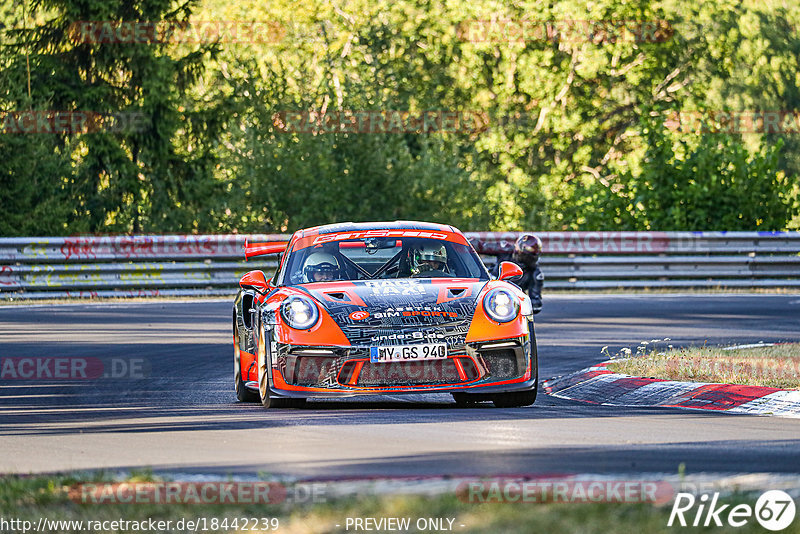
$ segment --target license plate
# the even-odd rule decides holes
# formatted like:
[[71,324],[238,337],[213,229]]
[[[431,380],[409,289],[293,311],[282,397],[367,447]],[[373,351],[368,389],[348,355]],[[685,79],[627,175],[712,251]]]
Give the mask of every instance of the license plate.
[[443,343],[438,343],[434,344],[422,344],[395,346],[370,347],[370,362],[375,363],[406,361],[415,361],[445,359],[447,358],[447,345]]

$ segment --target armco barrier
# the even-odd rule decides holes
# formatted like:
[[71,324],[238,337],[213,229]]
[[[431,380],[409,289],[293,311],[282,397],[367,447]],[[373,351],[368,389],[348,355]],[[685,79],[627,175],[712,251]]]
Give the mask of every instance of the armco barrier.
[[276,258],[267,258],[263,261],[244,262],[243,250],[245,238],[255,241],[286,240],[288,235],[172,235],[47,237],[35,238],[0,238],[0,298],[36,298],[225,295],[235,294],[237,280],[247,271],[258,268],[271,273],[277,265]]
[[[617,288],[717,288],[800,287],[800,232],[540,232],[544,250],[540,262],[546,278],[545,287],[592,289]],[[470,238],[481,252],[496,252],[510,248],[520,233],[488,233],[469,233]]]
[[[250,241],[271,241],[287,239],[289,235],[81,236],[77,237],[0,238],[0,298],[54,298],[77,297],[202,295],[233,295],[239,276],[252,269],[274,272],[277,258],[243,262],[243,247],[246,236]],[[800,287],[800,232],[538,232],[545,248],[541,260],[548,288],[743,287]],[[491,254],[508,249],[520,233],[481,233],[467,233],[489,265],[495,260]]]

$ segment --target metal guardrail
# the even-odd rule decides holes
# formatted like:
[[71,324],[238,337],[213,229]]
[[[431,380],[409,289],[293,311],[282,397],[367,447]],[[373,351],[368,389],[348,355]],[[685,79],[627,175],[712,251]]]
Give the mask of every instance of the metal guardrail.
[[[243,247],[246,236],[250,241],[271,241],[288,239],[288,235],[261,235],[82,236],[78,237],[0,238],[0,298],[44,298],[130,296],[229,295],[235,294],[238,278],[250,269],[275,270],[276,260],[243,262]],[[600,288],[717,287],[800,287],[800,232],[539,232],[545,249],[540,262],[546,277],[546,288]],[[491,254],[507,250],[521,233],[468,233],[489,265],[495,260]]]
[[[543,252],[539,262],[546,277],[545,288],[603,289],[612,288],[723,288],[800,287],[800,232],[542,232],[536,234],[543,240]],[[477,233],[469,236],[481,244],[483,250],[494,251],[508,249],[520,233]]]
[[243,254],[245,238],[255,241],[286,240],[289,235],[171,235],[50,237],[36,238],[0,238],[0,298],[42,298],[221,295],[235,294],[238,279],[249,270],[261,269],[268,273],[277,267],[277,259],[245,262]]

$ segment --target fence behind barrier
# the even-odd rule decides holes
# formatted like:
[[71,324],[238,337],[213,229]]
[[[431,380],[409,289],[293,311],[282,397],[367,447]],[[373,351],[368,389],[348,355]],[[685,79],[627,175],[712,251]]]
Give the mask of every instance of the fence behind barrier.
[[[243,241],[272,241],[288,239],[288,235],[259,235],[78,236],[74,237],[0,238],[0,298],[50,298],[108,296],[233,295],[238,278],[249,270],[260,269],[270,274],[277,267],[277,258],[243,262]],[[582,288],[586,289],[664,287],[800,287],[800,232],[540,232],[544,250],[541,260],[547,288]],[[467,234],[489,265],[495,260],[491,254],[508,250],[520,233],[477,232]]]

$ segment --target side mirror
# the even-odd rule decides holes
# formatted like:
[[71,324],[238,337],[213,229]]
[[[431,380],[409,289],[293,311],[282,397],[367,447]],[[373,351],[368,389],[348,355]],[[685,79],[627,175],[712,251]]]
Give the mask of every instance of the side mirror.
[[516,264],[512,262],[505,261],[500,264],[499,276],[498,279],[512,281],[517,279],[521,277],[523,273],[522,269]]
[[259,270],[255,270],[247,273],[241,278],[239,284],[242,289],[251,289],[263,294],[269,290],[269,285],[263,272]]

